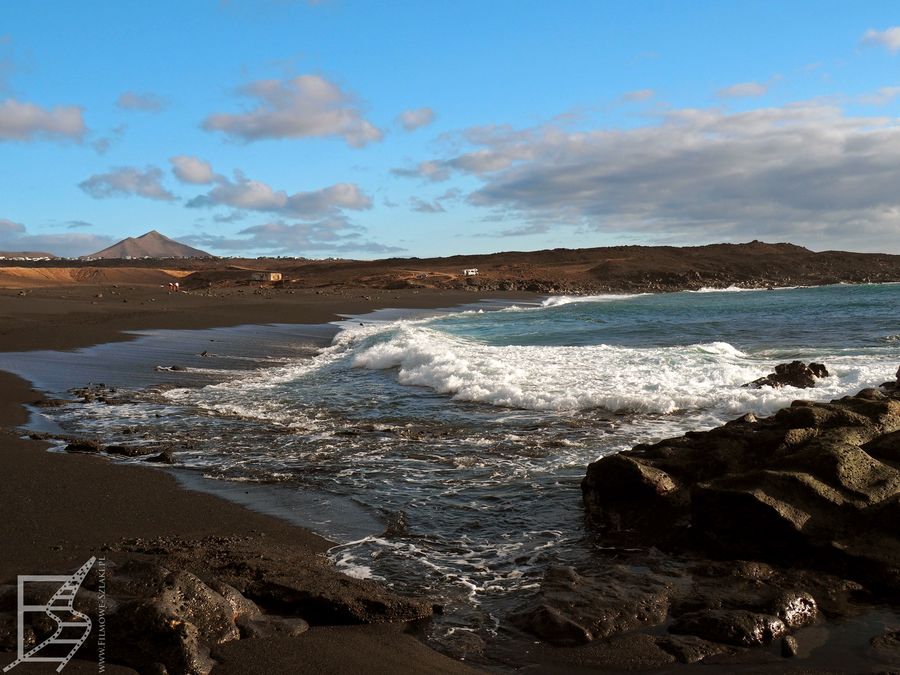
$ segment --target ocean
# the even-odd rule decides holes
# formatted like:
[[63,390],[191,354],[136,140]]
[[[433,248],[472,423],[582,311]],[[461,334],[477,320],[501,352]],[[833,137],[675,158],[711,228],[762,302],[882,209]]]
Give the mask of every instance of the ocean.
[[[589,566],[599,543],[584,518],[579,484],[590,461],[635,445],[714,426],[747,412],[767,415],[797,399],[830,400],[894,378],[900,359],[900,285],[839,286],[749,291],[733,289],[632,296],[554,297],[532,304],[485,303],[437,312],[384,311],[326,326],[256,326],[198,331],[144,331],[134,340],[61,353],[39,352],[0,355],[0,367],[20,374],[57,397],[93,381],[116,387],[130,402],[122,405],[91,403],[36,410],[31,428],[101,438],[107,443],[172,445],[185,482],[199,488],[215,489],[258,508],[296,519],[338,543],[328,554],[348,574],[381,580],[400,592],[429,596],[445,608],[426,629],[428,641],[450,653],[507,651],[520,637],[503,620],[535,592],[548,565]],[[749,389],[742,385],[771,372],[776,364],[797,359],[825,363],[831,374],[811,389]]]

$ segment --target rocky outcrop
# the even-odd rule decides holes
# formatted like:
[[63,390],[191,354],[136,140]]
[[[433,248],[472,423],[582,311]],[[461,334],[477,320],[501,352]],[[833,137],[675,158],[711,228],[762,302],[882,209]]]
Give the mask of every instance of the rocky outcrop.
[[164,539],[127,541],[120,546],[123,551],[134,554],[153,554],[153,559],[170,568],[193,571],[199,576],[207,575],[231,586],[268,613],[302,618],[312,625],[357,624],[415,620],[431,616],[434,606],[425,600],[401,596],[372,581],[350,577],[337,572],[329,561],[318,556],[300,555],[292,547],[264,545],[265,555],[260,555],[261,542],[245,538],[211,537],[201,540]]
[[776,365],[773,373],[745,385],[751,388],[760,388],[766,386],[777,388],[788,386],[799,388],[810,388],[815,386],[817,379],[830,376],[824,364],[812,362],[808,364],[796,360],[790,363]]
[[219,583],[216,591],[192,573],[185,571],[171,571],[167,568],[153,563],[131,562],[112,572],[107,588],[108,595],[119,604],[109,617],[109,655],[112,660],[141,669],[195,674],[208,673],[214,665],[209,653],[213,647],[241,638],[236,620],[246,615],[255,616],[262,614],[259,609],[235,590]]
[[[313,625],[356,624],[415,620],[431,616],[434,606],[423,600],[400,596],[371,581],[350,578],[337,572],[329,561],[302,548],[286,544],[270,545],[261,537],[212,537],[200,540],[164,539],[126,541],[105,551],[102,573],[96,565],[76,594],[73,607],[105,627],[105,658],[108,662],[127,665],[143,673],[179,673],[187,675],[207,675],[216,666],[217,649],[237,640],[271,637],[299,638]],[[17,586],[0,584],[0,649],[15,649],[17,636],[16,616]],[[23,642],[27,648],[51,637],[57,625],[41,613],[32,613],[23,629]],[[89,640],[78,654],[82,658],[98,658],[96,641]],[[45,590],[25,599],[31,605],[46,602]]]
[[601,578],[580,574],[570,567],[552,567],[546,572],[541,588],[541,597],[521,611],[509,617],[512,624],[544,640],[557,645],[571,645],[585,643],[597,638],[605,638],[649,625],[656,625],[665,620],[669,609],[671,582],[662,575],[647,573],[636,579],[624,566],[610,566]]
[[718,555],[752,556],[775,562],[806,564],[878,580],[884,591],[900,593],[895,572],[900,568],[900,529],[893,514],[900,514],[900,396],[895,388],[870,389],[826,404],[799,400],[769,418],[757,419],[750,414],[716,429],[641,446],[591,464],[582,485],[585,507],[608,536],[660,544],[679,550],[697,550]]
[[[900,384],[893,382],[827,403],[799,401],[761,420],[749,414],[710,431],[690,433],[600,459],[589,466],[582,485],[584,503],[596,544],[592,565],[548,570],[538,593],[509,618],[509,624],[559,646],[597,640],[624,645],[629,636],[642,635],[664,657],[683,662],[735,658],[757,646],[780,642],[780,652],[786,659],[798,655],[803,643],[790,634],[808,625],[858,612],[868,604],[900,600]],[[873,649],[890,650],[891,636],[872,639]]]

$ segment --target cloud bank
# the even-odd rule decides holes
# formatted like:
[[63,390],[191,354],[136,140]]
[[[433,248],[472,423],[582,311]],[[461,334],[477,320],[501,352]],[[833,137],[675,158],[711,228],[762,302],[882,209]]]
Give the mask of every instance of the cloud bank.
[[235,171],[233,180],[221,176],[217,177],[215,186],[205,194],[191,199],[186,205],[190,207],[211,207],[223,205],[238,209],[273,213],[286,217],[311,217],[337,213],[344,209],[360,211],[371,208],[373,201],[354,183],[341,183],[317,190],[290,194],[282,190],[276,190],[264,182],[249,179],[241,171]]
[[45,252],[67,257],[75,257],[93,252],[104,248],[115,242],[112,238],[105,236],[83,233],[29,234],[25,225],[8,219],[0,218],[0,250],[20,252],[20,251]]
[[262,251],[289,256],[332,255],[362,252],[380,254],[398,252],[405,249],[384,245],[364,238],[365,230],[342,217],[331,217],[313,221],[288,223],[280,219],[242,229],[233,237],[204,234],[184,239],[193,245],[229,253],[234,251],[244,255],[249,251]]
[[673,110],[645,127],[574,132],[547,125],[519,130],[503,127],[482,127],[465,131],[458,140],[471,148],[466,152],[425,162],[399,173],[438,181],[459,173],[480,179],[480,186],[468,194],[468,202],[528,222],[535,232],[543,222],[613,233],[631,232],[645,239],[691,242],[760,238],[801,241],[810,246],[876,250],[881,245],[896,249],[900,214],[900,126],[895,118],[848,116],[836,107],[815,102],[801,104],[739,112],[702,109]]

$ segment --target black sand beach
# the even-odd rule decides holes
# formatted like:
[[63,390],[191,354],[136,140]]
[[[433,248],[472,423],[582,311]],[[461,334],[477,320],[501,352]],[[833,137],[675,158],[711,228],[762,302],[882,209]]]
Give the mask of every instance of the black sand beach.
[[[44,399],[29,383],[8,373],[0,373],[0,466],[5,477],[2,499],[8,506],[0,530],[10,544],[0,558],[0,583],[12,584],[19,573],[71,573],[92,555],[105,558],[122,578],[147,584],[163,582],[182,590],[237,588],[264,609],[267,629],[236,615],[232,629],[248,639],[225,639],[192,666],[179,661],[160,634],[124,635],[126,655],[112,651],[107,657],[108,672],[135,672],[115,663],[128,661],[141,672],[154,672],[152,650],[159,649],[175,673],[211,668],[214,673],[331,672],[335,673],[474,672],[472,666],[436,652],[417,638],[434,608],[427,598],[402,598],[373,583],[342,577],[321,556],[332,544],[311,531],[211,494],[189,490],[168,470],[80,453],[47,452],[46,441],[23,438],[17,427],[29,418],[25,406]],[[611,557],[598,556],[598,569],[607,569],[615,585],[607,589],[595,579],[548,575],[539,603],[514,620],[525,631],[541,638],[511,659],[529,672],[679,672],[698,659],[709,673],[887,672],[892,646],[873,654],[868,639],[892,627],[897,615],[889,601],[833,576],[812,584],[816,571],[716,562],[718,552],[700,552],[682,536],[662,536],[639,514],[633,530],[609,530],[608,513],[616,524],[633,513],[678,512],[684,498],[660,506],[656,492],[666,480],[647,468],[643,478],[611,465],[601,479],[625,484],[622,494],[648,495],[618,503],[615,488],[585,493],[590,512],[597,506],[600,528],[613,544]],[[68,349],[130,338],[124,331],[157,328],[205,328],[252,323],[321,323],[346,315],[359,315],[381,307],[436,308],[474,302],[480,295],[470,292],[403,290],[374,297],[360,291],[329,295],[310,292],[291,294],[267,288],[264,294],[240,294],[224,290],[217,296],[163,293],[156,287],[123,288],[72,286],[0,293],[0,350]],[[746,603],[729,595],[735,584],[751,595],[785,592],[799,582],[829,596],[826,624],[799,625],[798,634],[807,646],[826,639],[828,648],[796,661],[781,657],[777,640],[750,649],[727,647],[692,636],[670,636],[645,605],[647,580],[657,584],[660,572],[676,580],[663,597],[679,613],[696,601],[682,595],[685,583],[699,583],[704,603]],[[96,654],[87,652],[67,666],[71,672],[94,672]],[[13,609],[14,587],[7,586],[0,596],[7,612]],[[492,298],[536,300],[532,295],[491,293]],[[655,541],[672,544],[671,552],[656,550]],[[306,622],[286,617],[299,607]],[[621,618],[619,605],[630,607],[631,618]],[[666,470],[691,472],[691,464]],[[684,525],[664,524],[674,534]],[[597,478],[592,465],[587,486]],[[1,662],[12,661],[14,654],[6,652]],[[52,671],[30,664],[32,672]]]
[[[43,452],[47,444],[23,438],[14,428],[28,420],[24,406],[43,398],[28,383],[10,374],[0,373],[1,473],[8,478],[3,483],[4,518],[0,522],[0,536],[7,543],[0,558],[0,579],[14,584],[16,574],[65,573],[76,569],[92,554],[122,561],[129,556],[107,550],[122,540],[240,538],[244,548],[264,557],[272,547],[285,547],[296,561],[316,558],[330,546],[327,541],[308,531],[213,496],[183,489],[171,474],[155,468],[121,464],[94,456]],[[97,295],[110,292],[110,288],[38,289],[24,297],[8,290],[0,295],[0,350],[67,349],[128,338],[120,331],[153,328],[199,328],[244,323],[289,322],[320,323],[338,318],[338,314],[358,314],[384,306],[444,307],[474,300],[471,292],[395,293],[389,298],[298,296],[208,298],[185,294],[167,294],[154,287],[123,291],[118,303],[97,304]],[[363,626],[314,626],[301,642],[286,637],[237,642],[218,654],[216,672],[251,673],[293,672],[302,663],[305,672],[407,672],[464,673],[471,669],[424,646],[409,633],[410,626],[401,622]],[[71,663],[69,672],[90,672],[96,665]],[[154,298],[152,309],[133,307]],[[30,672],[40,671],[32,663]]]

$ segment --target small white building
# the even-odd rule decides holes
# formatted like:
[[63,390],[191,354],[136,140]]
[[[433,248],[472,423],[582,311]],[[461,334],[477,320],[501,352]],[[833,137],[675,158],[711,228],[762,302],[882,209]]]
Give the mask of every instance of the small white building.
[[477,268],[466,268],[468,269],[463,269],[462,274],[463,272],[463,276],[476,276],[480,273],[479,272]]

